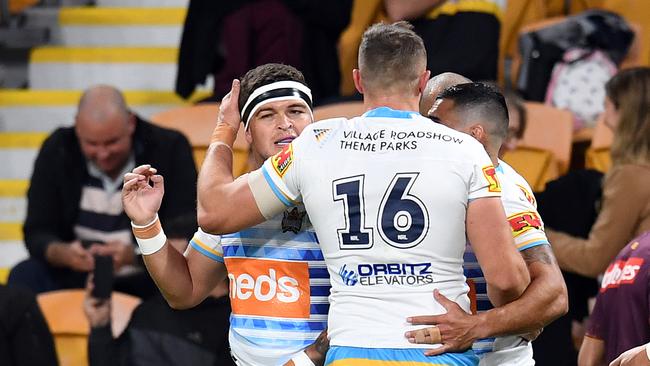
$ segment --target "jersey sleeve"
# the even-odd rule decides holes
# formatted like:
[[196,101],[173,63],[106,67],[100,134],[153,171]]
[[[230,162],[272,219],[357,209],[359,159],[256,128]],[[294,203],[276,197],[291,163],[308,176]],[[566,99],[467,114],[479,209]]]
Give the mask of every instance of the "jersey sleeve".
[[290,207],[298,205],[301,201],[299,179],[299,160],[296,152],[300,137],[288,145],[275,155],[267,159],[264,163],[261,168],[249,174],[248,182],[258,207],[265,218],[269,219]]
[[605,320],[607,315],[605,310],[604,301],[605,297],[600,292],[597,297],[595,306],[592,313],[589,317],[588,323],[586,331],[586,336],[597,339],[604,340],[606,335]]
[[190,241],[189,245],[195,250],[196,250],[207,257],[215,261],[223,263],[223,252],[221,242],[221,236],[206,233],[199,228]]
[[470,157],[472,160],[473,168],[472,175],[469,182],[469,191],[468,198],[470,201],[475,199],[487,197],[501,197],[501,185],[497,176],[496,170],[487,154],[481,145],[479,149],[474,149],[473,153]]
[[[523,251],[541,245],[550,245],[544,230],[544,224],[536,208],[534,196],[526,187],[520,184],[514,184],[509,186],[508,190],[503,192],[502,202],[513,237],[516,246],[519,251]],[[508,179],[508,176],[504,176],[503,179]]]

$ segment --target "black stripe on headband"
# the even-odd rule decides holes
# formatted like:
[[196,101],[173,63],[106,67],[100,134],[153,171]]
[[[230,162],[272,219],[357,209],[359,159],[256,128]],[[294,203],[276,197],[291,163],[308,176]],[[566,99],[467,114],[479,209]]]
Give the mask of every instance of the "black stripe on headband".
[[242,116],[242,122],[247,123],[249,116],[252,110],[259,104],[265,100],[280,97],[287,97],[294,96],[304,100],[310,109],[312,109],[312,104],[311,100],[307,94],[300,90],[295,88],[282,88],[278,89],[271,90],[261,94],[251,101],[247,108],[243,111]]

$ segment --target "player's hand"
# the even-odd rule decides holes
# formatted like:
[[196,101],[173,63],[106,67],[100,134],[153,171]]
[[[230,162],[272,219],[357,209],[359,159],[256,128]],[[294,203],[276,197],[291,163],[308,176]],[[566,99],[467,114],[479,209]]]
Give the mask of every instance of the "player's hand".
[[[154,220],[162,202],[164,191],[164,184],[162,176],[156,174],[157,170],[149,165],[142,165],[134,169],[131,173],[125,174],[122,195],[123,208],[129,218],[137,225],[146,225],[150,223]],[[148,183],[153,181],[153,187]]]
[[231,87],[231,91],[223,97],[222,101],[219,108],[219,112],[217,122],[219,124],[226,124],[233,128],[236,131],[238,131],[241,121],[238,102],[240,90],[240,80],[234,79]]
[[646,366],[650,365],[650,360],[647,355],[645,350],[646,344],[633,348],[621,354],[620,356],[610,363],[610,366]]
[[109,324],[111,319],[111,303],[110,299],[100,299],[92,297],[91,293],[94,286],[93,276],[91,273],[87,279],[85,295],[83,305],[84,311],[91,327],[94,328],[105,326]]
[[470,348],[472,344],[478,337],[476,330],[477,324],[475,316],[469,314],[462,309],[459,305],[440,294],[438,290],[434,290],[434,297],[448,312],[444,314],[431,316],[416,316],[408,318],[407,321],[413,325],[432,325],[432,327],[406,332],[405,337],[412,343],[417,343],[434,344],[441,343],[443,346],[436,349],[426,351],[424,355],[433,356],[448,352],[461,352]]
[[537,330],[521,335],[521,337],[530,342],[535,340],[536,338],[540,336],[543,331],[543,328]]
[[[322,366],[325,360],[326,354],[329,348],[329,341],[327,333],[327,328],[321,332],[321,333],[316,340],[303,351],[315,366]],[[289,360],[282,366],[295,366],[294,360]]]

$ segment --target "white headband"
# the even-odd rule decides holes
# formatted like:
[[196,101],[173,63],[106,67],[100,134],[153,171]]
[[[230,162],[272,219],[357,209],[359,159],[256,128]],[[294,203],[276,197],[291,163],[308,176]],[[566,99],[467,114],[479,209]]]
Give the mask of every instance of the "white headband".
[[279,81],[257,88],[248,98],[242,109],[242,119],[244,122],[245,129],[248,129],[249,123],[252,118],[260,107],[268,103],[286,100],[297,100],[303,102],[308,108],[311,114],[312,108],[312,97],[310,89],[302,83],[291,81]]

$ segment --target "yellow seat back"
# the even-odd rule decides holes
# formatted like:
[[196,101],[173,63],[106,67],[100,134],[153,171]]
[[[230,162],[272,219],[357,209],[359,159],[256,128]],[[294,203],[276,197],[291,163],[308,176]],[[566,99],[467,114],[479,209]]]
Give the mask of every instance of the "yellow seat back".
[[529,184],[535,192],[543,191],[547,182],[555,179],[559,177],[558,163],[552,153],[548,151],[532,147],[519,146],[516,150],[507,152],[503,155],[503,160],[514,168]]
[[[72,289],[47,292],[38,295],[37,300],[43,314],[54,339],[55,346],[60,366],[84,366],[88,365],[87,340],[90,330],[88,321],[83,310],[83,302],[86,290],[80,289]],[[115,337],[122,333],[126,327],[133,311],[140,302],[139,298],[126,294],[114,292],[112,296],[112,332]]]

